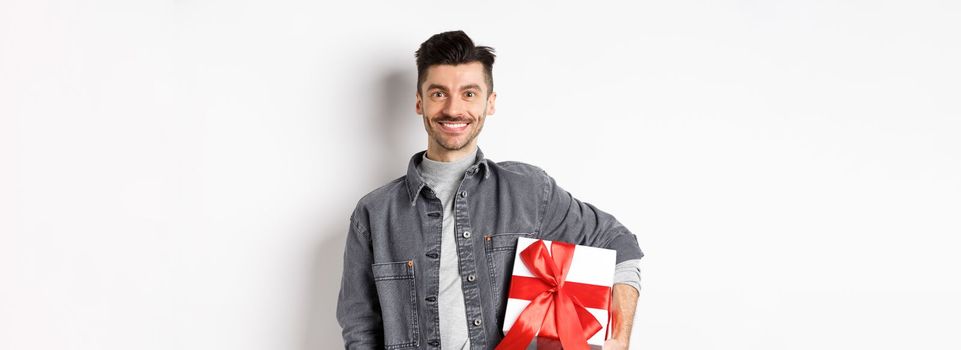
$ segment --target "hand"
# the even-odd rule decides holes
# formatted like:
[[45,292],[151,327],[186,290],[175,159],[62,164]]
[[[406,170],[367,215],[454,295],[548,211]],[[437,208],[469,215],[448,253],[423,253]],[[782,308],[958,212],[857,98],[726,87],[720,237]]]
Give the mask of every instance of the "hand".
[[604,343],[603,350],[628,350],[628,343],[624,341],[617,339],[609,339]]

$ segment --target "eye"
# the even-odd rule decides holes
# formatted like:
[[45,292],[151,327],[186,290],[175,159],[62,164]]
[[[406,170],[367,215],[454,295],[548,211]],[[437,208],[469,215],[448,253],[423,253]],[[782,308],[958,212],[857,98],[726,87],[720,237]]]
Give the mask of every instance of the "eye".
[[465,96],[469,97],[473,97],[477,94],[476,93],[472,91],[469,91],[465,93]]
[[432,96],[437,97],[443,97],[444,93],[445,92],[440,91],[436,91],[432,93]]

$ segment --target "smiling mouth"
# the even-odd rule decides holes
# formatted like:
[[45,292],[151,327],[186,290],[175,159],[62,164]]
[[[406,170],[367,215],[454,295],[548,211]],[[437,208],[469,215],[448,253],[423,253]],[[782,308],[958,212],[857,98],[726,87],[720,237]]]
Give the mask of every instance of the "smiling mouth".
[[445,131],[455,133],[460,132],[465,130],[470,123],[466,122],[437,122],[441,125],[441,129]]

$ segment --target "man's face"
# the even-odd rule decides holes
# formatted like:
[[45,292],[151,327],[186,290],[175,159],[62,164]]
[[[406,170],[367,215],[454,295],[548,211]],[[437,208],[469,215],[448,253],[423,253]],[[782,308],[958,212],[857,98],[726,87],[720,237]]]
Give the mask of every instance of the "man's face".
[[494,113],[496,93],[488,93],[482,62],[472,62],[467,64],[453,65],[435,65],[428,68],[425,79],[417,94],[416,110],[418,114],[423,116],[424,124],[429,137],[430,146],[439,147],[441,152],[456,151],[476,143],[476,138],[482,129],[486,116]]

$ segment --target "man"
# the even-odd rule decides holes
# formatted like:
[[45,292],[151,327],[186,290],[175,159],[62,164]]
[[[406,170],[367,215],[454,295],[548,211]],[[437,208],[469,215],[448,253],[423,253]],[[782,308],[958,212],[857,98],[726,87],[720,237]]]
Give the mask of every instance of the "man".
[[643,256],[634,235],[609,214],[588,203],[575,199],[539,167],[516,161],[495,162],[485,158],[476,141],[487,116],[496,112],[492,73],[493,49],[475,44],[462,30],[432,35],[416,52],[418,75],[415,111],[422,116],[428,139],[427,149],[411,156],[407,174],[361,197],[351,215],[337,313],[347,348],[426,349],[493,349],[504,336],[502,326],[517,237],[527,237],[614,249],[618,252],[612,305],[617,315],[612,339],[605,344],[606,349],[627,349],[639,286],[638,260]]

